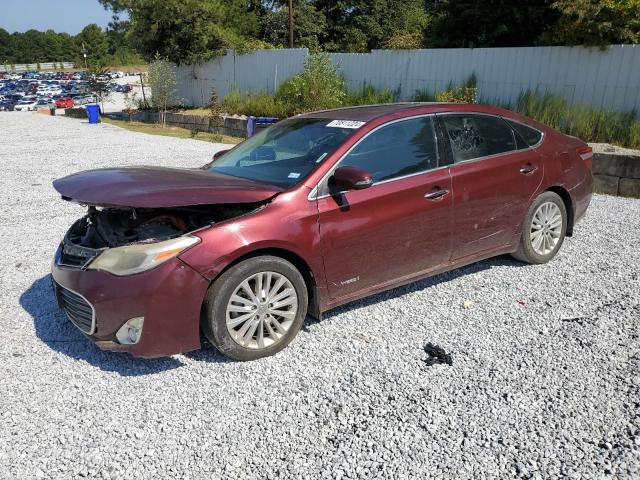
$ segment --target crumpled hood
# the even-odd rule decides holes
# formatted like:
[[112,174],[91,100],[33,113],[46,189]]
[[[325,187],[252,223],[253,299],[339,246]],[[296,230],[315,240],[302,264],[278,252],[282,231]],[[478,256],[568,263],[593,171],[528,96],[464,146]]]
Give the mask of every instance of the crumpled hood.
[[54,181],[53,186],[65,199],[88,205],[111,207],[115,206],[141,208],[163,208],[198,205],[240,203],[255,203],[267,200],[283,190],[279,187],[198,169],[188,169],[153,167],[133,167],[131,168],[110,168],[85,171],[70,175]]

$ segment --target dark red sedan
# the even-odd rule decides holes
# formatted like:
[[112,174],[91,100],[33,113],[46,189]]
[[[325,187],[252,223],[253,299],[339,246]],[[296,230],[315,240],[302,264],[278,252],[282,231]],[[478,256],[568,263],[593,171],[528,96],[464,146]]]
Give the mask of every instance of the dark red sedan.
[[446,104],[394,104],[316,112],[284,120],[217,157],[202,169],[177,169],[150,167],[91,170],[59,179],[53,184],[64,199],[88,206],[88,214],[73,225],[58,248],[52,268],[57,300],[72,322],[103,349],[123,351],[142,357],[160,356],[200,349],[200,331],[222,352],[235,359],[249,360],[274,354],[293,341],[307,314],[319,318],[326,309],[489,257],[508,253],[523,261],[536,264],[551,261],[586,210],[592,194],[591,150],[586,144],[515,113],[487,106]]

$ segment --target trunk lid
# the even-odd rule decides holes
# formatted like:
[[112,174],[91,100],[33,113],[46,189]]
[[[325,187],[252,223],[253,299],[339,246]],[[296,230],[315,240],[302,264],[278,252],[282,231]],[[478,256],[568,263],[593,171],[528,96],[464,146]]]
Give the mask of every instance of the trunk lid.
[[162,208],[199,205],[253,203],[265,201],[281,192],[282,188],[276,186],[198,169],[188,169],[153,167],[134,167],[130,168],[109,168],[84,171],[55,180],[52,185],[65,199],[82,204],[107,207]]

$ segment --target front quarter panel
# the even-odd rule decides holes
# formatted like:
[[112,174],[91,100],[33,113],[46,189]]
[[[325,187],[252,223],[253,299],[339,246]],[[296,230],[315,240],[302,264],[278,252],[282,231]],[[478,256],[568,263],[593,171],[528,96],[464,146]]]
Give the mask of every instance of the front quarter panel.
[[[180,258],[206,278],[212,281],[233,262],[242,257],[258,250],[271,249],[279,249],[289,251],[302,258],[309,266],[316,279],[324,278],[322,261],[319,249],[317,202],[307,200],[309,189],[303,187],[296,191],[280,194],[269,204],[256,212],[222,222],[207,229],[194,233],[203,240],[198,246],[185,252]],[[318,282],[320,288],[324,287]]]

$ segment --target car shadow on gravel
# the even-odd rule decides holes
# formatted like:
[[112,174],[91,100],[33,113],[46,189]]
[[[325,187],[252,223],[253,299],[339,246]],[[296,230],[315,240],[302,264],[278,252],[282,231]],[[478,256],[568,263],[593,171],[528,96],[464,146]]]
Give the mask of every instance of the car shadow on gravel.
[[50,275],[46,275],[33,283],[20,297],[20,304],[24,310],[30,314],[33,319],[37,337],[53,350],[78,360],[82,360],[104,371],[117,373],[122,376],[135,376],[155,374],[181,367],[183,363],[178,359],[173,357],[167,357],[156,359],[137,359],[125,353],[105,352],[97,347],[73,326],[62,311],[58,308],[52,288]]
[[[411,293],[428,289],[429,287],[454,280],[461,277],[493,268],[505,266],[514,267],[525,267],[528,265],[518,261],[508,255],[494,257],[417,281],[360,300],[354,301],[331,310],[327,312],[323,315],[323,319],[328,319],[342,313],[368,306],[402,296]],[[313,324],[318,322],[308,318],[303,328],[306,330]]]

